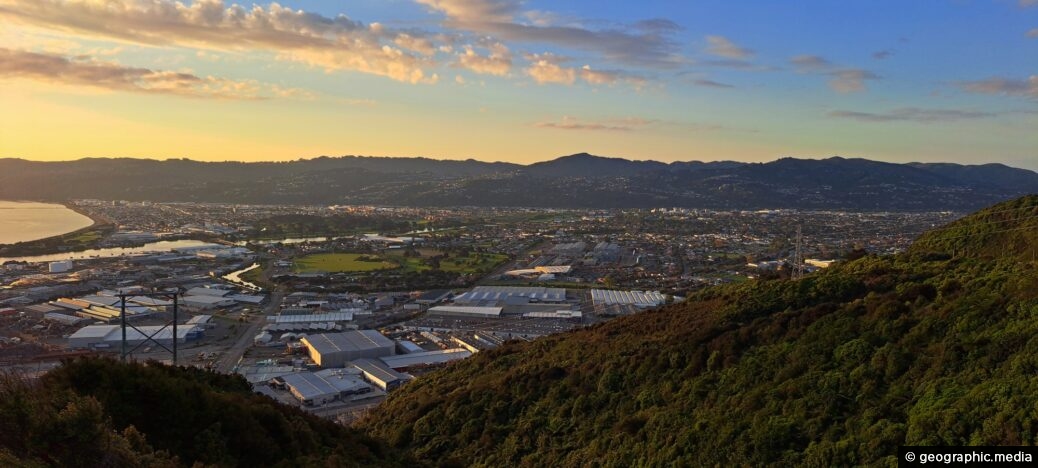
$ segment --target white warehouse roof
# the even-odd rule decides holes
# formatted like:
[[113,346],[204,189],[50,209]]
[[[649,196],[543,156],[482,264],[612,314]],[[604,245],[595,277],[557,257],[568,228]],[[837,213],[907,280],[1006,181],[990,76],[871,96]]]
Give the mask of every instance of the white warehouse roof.
[[485,307],[463,306],[438,306],[428,309],[429,314],[459,315],[466,315],[488,317],[496,317],[500,316],[503,309],[502,307]]
[[593,289],[591,293],[592,302],[596,305],[613,305],[617,304],[632,305],[643,308],[654,307],[665,303],[666,299],[664,295],[656,291],[624,291]]

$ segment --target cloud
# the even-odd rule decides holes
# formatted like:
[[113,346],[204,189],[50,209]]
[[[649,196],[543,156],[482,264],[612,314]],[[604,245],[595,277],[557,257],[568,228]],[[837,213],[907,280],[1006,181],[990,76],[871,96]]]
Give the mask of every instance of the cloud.
[[835,91],[841,93],[851,93],[864,91],[866,87],[865,83],[869,80],[880,80],[880,76],[870,71],[858,68],[844,68],[838,67],[826,58],[815,55],[797,55],[788,60],[796,72],[803,74],[815,74],[829,77],[828,86]]
[[732,85],[715,81],[706,79],[695,79],[692,83],[698,86],[710,87],[717,88],[734,88],[734,86]]
[[446,27],[495,37],[501,40],[532,43],[547,43],[563,47],[596,53],[611,61],[631,65],[661,68],[675,68],[685,61],[677,54],[678,45],[669,35],[676,30],[657,20],[635,24],[633,30],[613,29],[590,29],[577,25],[554,25],[551,17],[539,12],[533,15],[533,24],[523,24],[516,21],[517,16],[530,16],[520,13],[520,2],[515,0],[415,0],[443,14],[448,18],[444,23]]
[[576,73],[575,69],[561,66],[560,63],[567,59],[548,53],[544,54],[535,54],[527,58],[531,61],[530,66],[524,70],[526,74],[533,78],[538,84],[546,84],[550,83],[563,84],[573,84],[576,79]]
[[504,44],[496,43],[488,46],[490,54],[486,56],[480,55],[476,53],[472,46],[468,45],[464,47],[464,52],[458,54],[458,59],[457,64],[462,67],[479,74],[486,74],[498,76],[502,76],[506,75],[510,72],[512,65],[512,54]]
[[539,84],[561,84],[572,85],[579,79],[591,85],[614,85],[620,83],[626,83],[638,89],[645,85],[648,80],[644,77],[621,70],[602,70],[594,69],[589,65],[584,65],[579,68],[562,65],[572,59],[549,53],[542,54],[529,54],[524,56],[531,64],[523,71]]
[[1038,38],[1038,28],[1037,28],[1029,30],[1026,34],[1026,36],[1030,38]]
[[594,121],[584,121],[568,116],[563,116],[561,120],[557,121],[544,121],[535,123],[534,127],[564,130],[599,131],[618,132],[626,132],[636,130],[658,122],[657,120],[632,117]]
[[16,22],[89,36],[147,45],[185,47],[231,51],[258,51],[271,52],[281,59],[297,61],[331,70],[349,70],[384,76],[395,80],[415,83],[436,81],[423,70],[431,64],[426,57],[432,50],[432,45],[416,31],[396,32],[377,23],[367,25],[342,15],[333,18],[277,5],[244,7],[239,5],[226,6],[222,0],[198,0],[189,4],[164,0],[0,0],[0,17]]
[[304,90],[262,84],[253,80],[239,81],[209,76],[203,77],[189,73],[123,66],[115,63],[95,61],[83,56],[69,57],[59,55],[0,48],[0,78],[27,79],[76,86],[83,86],[117,91],[172,95],[199,98],[234,99],[254,100],[274,97],[310,99],[313,95]]
[[1034,6],[1038,5],[1038,0],[1019,0],[1019,3],[1020,7],[1025,8]]
[[831,117],[843,118],[867,122],[889,122],[908,121],[924,123],[946,122],[963,120],[989,118],[996,115],[992,113],[977,111],[969,111],[950,109],[925,109],[909,107],[896,109],[881,113],[875,113],[852,111],[834,111],[827,113]]
[[872,53],[872,57],[877,60],[883,60],[893,55],[895,51],[888,49],[883,50]]
[[519,10],[520,2],[516,0],[416,0],[419,4],[423,4],[443,13],[450,18],[461,21],[472,22],[509,22]]
[[706,36],[707,44],[706,52],[712,55],[732,59],[745,60],[755,55],[753,50],[738,46],[725,37],[716,35]]
[[962,89],[969,92],[983,94],[997,94],[1011,96],[1021,96],[1025,97],[1038,98],[1038,75],[1032,75],[1028,79],[1024,80],[995,77],[982,80],[961,82],[957,85]]
[[799,55],[791,58],[790,63],[798,73],[814,73],[823,71],[833,66],[832,62],[820,56],[814,55]]
[[861,69],[840,69],[825,73],[831,77],[828,84],[831,89],[840,93],[851,93],[865,91],[865,80],[877,80],[881,78],[872,72]]

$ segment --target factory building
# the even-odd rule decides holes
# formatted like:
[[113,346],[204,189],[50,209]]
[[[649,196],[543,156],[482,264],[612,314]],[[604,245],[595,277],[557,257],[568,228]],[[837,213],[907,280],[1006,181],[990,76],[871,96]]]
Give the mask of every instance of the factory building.
[[354,310],[343,310],[345,311],[318,314],[294,315],[287,315],[283,314],[275,316],[271,316],[267,317],[268,322],[279,324],[300,323],[331,322],[346,322],[353,321],[354,317]]
[[355,330],[339,333],[316,334],[302,338],[301,341],[306,347],[311,358],[318,365],[325,368],[342,367],[349,361],[364,358],[376,358],[395,355],[395,342],[384,336],[376,330]]
[[69,260],[50,262],[48,266],[48,271],[51,273],[64,273],[72,270],[73,266],[73,261]]
[[566,301],[566,290],[562,288],[478,286],[470,291],[455,297],[453,302],[458,305],[480,306],[504,304],[515,305],[533,302],[546,302],[557,303]]
[[[68,348],[78,349],[99,348],[116,348],[121,345],[122,333],[120,326],[116,325],[91,325],[82,328],[68,337]],[[147,341],[148,336],[162,344],[172,344],[173,328],[169,326],[139,326],[135,329],[127,326],[126,333],[127,343],[132,346]],[[177,328],[177,343],[184,343],[198,339],[203,336],[204,331],[201,327],[184,325]]]
[[454,361],[464,359],[471,356],[472,352],[466,349],[459,348],[436,351],[431,351],[401,355],[382,357],[381,361],[388,367],[398,371],[419,367],[425,367],[445,364]]
[[186,307],[197,310],[210,310],[220,308],[233,306],[236,304],[235,300],[215,295],[186,295],[180,300],[180,304]]
[[397,372],[385,364],[380,360],[365,358],[352,361],[351,365],[359,370],[367,381],[384,391],[390,391],[395,389],[404,383],[409,380],[410,376]]
[[468,317],[477,318],[500,318],[503,308],[501,307],[456,306],[437,306],[429,309],[428,314],[434,316]]
[[666,297],[661,293],[654,291],[624,291],[592,289],[591,294],[592,301],[595,306],[630,305],[640,308],[647,308],[659,306],[666,302]]
[[287,374],[274,379],[283,383],[294,397],[307,406],[320,406],[333,401],[343,400],[352,395],[362,394],[370,392],[371,388],[360,376],[348,373],[340,369],[328,369],[316,372],[306,372]]
[[451,290],[441,289],[437,290],[430,290],[425,292],[414,301],[419,304],[430,305],[438,303],[446,299],[451,294]]

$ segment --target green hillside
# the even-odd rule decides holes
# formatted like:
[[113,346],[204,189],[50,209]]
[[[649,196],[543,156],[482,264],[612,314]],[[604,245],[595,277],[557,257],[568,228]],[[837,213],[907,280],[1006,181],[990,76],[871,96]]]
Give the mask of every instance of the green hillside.
[[83,359],[70,362],[34,382],[11,375],[0,375],[0,466],[53,466],[72,467],[133,466],[416,466],[408,460],[370,437],[252,393],[244,379],[190,368],[175,368],[159,365],[122,364],[110,359]]
[[1038,197],[1029,197],[996,206],[924,237],[912,251],[898,256],[861,258],[797,281],[754,282],[709,289],[680,304],[528,343],[512,343],[461,362],[405,386],[361,424],[375,435],[421,459],[475,466],[799,465],[825,466],[858,464],[894,466],[898,444],[1038,444],[1038,272],[1029,252],[1038,229],[1032,219],[1016,214],[1038,212]]

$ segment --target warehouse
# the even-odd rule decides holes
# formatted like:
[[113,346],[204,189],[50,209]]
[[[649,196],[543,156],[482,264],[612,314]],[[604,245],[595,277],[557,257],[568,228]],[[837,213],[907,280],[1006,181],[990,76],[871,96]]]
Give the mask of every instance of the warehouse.
[[641,308],[647,308],[661,305],[666,302],[666,297],[661,293],[654,291],[623,291],[594,289],[590,291],[594,306],[624,305],[632,305]]
[[181,304],[186,307],[198,310],[209,310],[217,308],[228,307],[235,305],[237,303],[232,299],[230,299],[219,296],[211,295],[187,295],[189,296],[184,296],[180,303]]
[[325,322],[346,322],[353,321],[354,317],[354,310],[346,310],[346,311],[317,314],[295,315],[287,315],[283,314],[275,316],[266,317],[268,321],[279,324],[298,323]]
[[429,305],[438,303],[446,299],[451,294],[451,290],[442,289],[437,290],[431,290],[427,291],[418,297],[415,302],[419,304]]
[[375,330],[355,330],[339,333],[318,334],[305,337],[301,341],[307,348],[311,359],[322,368],[342,367],[349,361],[362,358],[376,358],[395,355],[395,343]]
[[313,373],[307,372],[287,374],[275,379],[280,379],[294,396],[307,406],[320,406],[332,401],[336,401],[345,399],[352,395],[367,393],[371,391],[371,387],[358,376],[349,374],[340,370],[329,369]]
[[486,307],[464,306],[437,306],[429,309],[428,312],[430,315],[443,316],[464,317],[487,318],[496,318],[501,317],[502,307]]
[[454,298],[454,303],[461,305],[495,305],[500,303],[511,304],[516,304],[530,302],[564,302],[566,298],[566,290],[562,288],[478,286],[469,291]]
[[[78,349],[97,348],[115,348],[121,344],[122,336],[121,326],[116,325],[90,325],[82,328],[68,337],[68,348]],[[172,344],[173,326],[139,326],[135,328],[127,327],[126,332],[127,345],[136,345],[147,340],[148,336],[162,344]],[[180,326],[177,331],[178,343],[182,343],[198,339],[203,336],[203,328],[193,326]]]
[[379,360],[371,359],[359,359],[351,362],[352,365],[359,370],[367,381],[384,391],[390,391],[397,388],[408,380],[408,376],[395,371]]
[[418,367],[425,367],[445,364],[454,361],[464,359],[471,356],[472,352],[468,350],[459,348],[436,351],[431,351],[386,357],[382,357],[381,361],[388,367],[398,371]]

